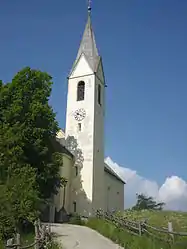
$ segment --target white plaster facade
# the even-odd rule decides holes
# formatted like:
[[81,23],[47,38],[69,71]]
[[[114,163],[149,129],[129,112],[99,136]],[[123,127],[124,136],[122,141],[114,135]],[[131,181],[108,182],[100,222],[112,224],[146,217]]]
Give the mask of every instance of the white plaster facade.
[[105,182],[104,186],[105,190],[105,210],[108,211],[123,211],[124,209],[124,183],[117,175],[109,166],[105,164],[105,175],[104,173]]
[[[58,194],[54,199],[57,213],[63,208],[69,213],[75,212],[85,216],[93,215],[97,209],[110,210],[124,210],[124,183],[120,178],[109,166],[104,163],[104,126],[105,104],[105,81],[102,62],[101,58],[98,53],[92,28],[90,14],[88,19],[77,57],[68,79],[67,107],[66,114],[66,127],[65,132],[61,131],[57,134],[57,138],[60,142],[62,146],[67,148],[71,152],[72,156],[63,154],[63,165],[60,171],[63,177],[67,177],[67,185],[65,189],[61,188]],[[78,91],[78,86],[79,82],[84,82],[84,98],[78,101],[77,97]],[[83,117],[77,118],[76,114],[80,109],[83,110]]]

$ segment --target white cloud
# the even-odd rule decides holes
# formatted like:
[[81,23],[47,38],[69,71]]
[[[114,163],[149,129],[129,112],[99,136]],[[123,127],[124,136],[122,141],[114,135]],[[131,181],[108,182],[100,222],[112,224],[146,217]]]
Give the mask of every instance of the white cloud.
[[125,206],[126,208],[130,207],[135,204],[136,200],[136,193],[143,193],[149,196],[153,196],[157,200],[165,202],[166,204],[165,208],[167,209],[176,210],[187,211],[187,183],[181,177],[175,176],[167,177],[164,183],[160,187],[157,182],[144,178],[137,174],[137,172],[128,168],[123,167],[112,161],[111,157],[106,157],[105,162],[126,182],[125,189]]

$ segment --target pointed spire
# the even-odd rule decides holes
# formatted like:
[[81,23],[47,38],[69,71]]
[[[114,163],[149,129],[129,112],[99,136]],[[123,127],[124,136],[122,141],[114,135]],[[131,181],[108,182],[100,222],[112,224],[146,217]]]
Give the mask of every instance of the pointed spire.
[[95,71],[96,67],[98,63],[99,56],[96,44],[94,33],[92,28],[91,19],[91,2],[92,1],[88,0],[88,18],[84,32],[80,45],[77,56],[75,62],[74,66],[78,60],[83,53],[93,71]]

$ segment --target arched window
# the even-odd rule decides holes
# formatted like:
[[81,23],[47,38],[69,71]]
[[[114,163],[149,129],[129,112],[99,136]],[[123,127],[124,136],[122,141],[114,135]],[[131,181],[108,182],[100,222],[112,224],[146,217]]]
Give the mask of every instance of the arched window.
[[85,82],[84,81],[80,81],[78,84],[77,89],[77,101],[81,101],[84,100],[85,88]]
[[99,83],[98,88],[98,104],[101,105],[101,85]]
[[75,200],[73,203],[73,209],[74,213],[77,211],[76,202]]
[[78,166],[75,166],[75,176],[79,175],[78,174]]

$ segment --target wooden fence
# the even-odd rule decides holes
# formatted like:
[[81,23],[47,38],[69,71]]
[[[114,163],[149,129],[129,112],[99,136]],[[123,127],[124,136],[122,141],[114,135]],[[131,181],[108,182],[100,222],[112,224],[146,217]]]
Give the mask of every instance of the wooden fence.
[[[146,235],[150,236],[155,239],[161,240],[167,243],[176,243],[176,244],[180,243],[180,239],[177,239],[177,237],[186,237],[186,240],[187,238],[187,232],[179,232],[173,231],[172,223],[168,221],[168,227],[166,228],[161,228],[155,227],[149,224],[146,220],[140,221],[133,221],[126,219],[128,218],[119,217],[113,213],[105,212],[101,210],[97,211],[97,216],[98,218],[102,218],[106,220],[111,222],[118,227],[123,228],[128,232],[134,235],[139,236]],[[187,244],[187,240],[186,241],[185,243]]]
[[26,249],[30,248],[39,249],[47,247],[51,242],[51,230],[49,225],[41,225],[41,223],[38,219],[38,221],[36,221],[34,225],[35,227],[35,238],[33,243],[29,245],[24,245],[26,246],[21,245],[21,238],[20,234],[16,234],[15,237],[8,240],[7,241],[6,245],[6,249]]

